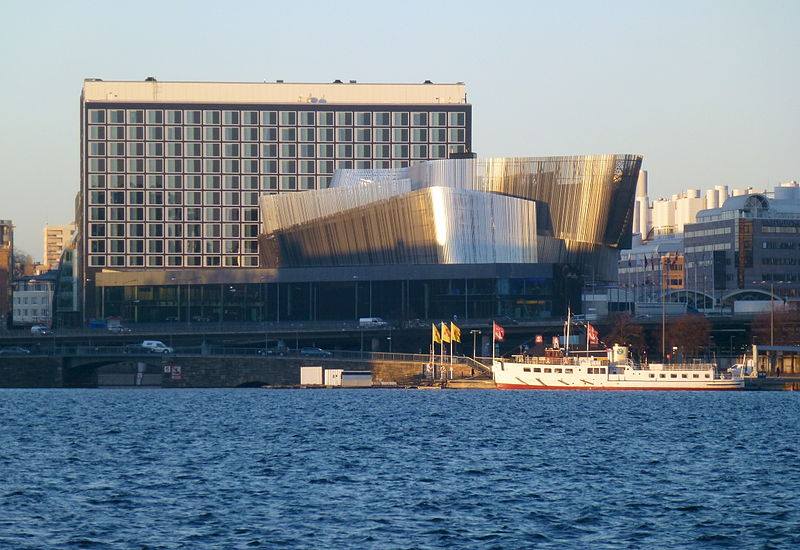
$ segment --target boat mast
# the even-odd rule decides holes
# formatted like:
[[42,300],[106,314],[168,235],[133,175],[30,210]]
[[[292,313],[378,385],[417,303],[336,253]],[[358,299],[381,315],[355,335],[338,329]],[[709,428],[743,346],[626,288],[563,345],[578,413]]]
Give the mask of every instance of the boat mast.
[[568,315],[565,330],[565,355],[567,355],[569,350],[569,341],[571,321],[571,308],[572,307],[568,306]]

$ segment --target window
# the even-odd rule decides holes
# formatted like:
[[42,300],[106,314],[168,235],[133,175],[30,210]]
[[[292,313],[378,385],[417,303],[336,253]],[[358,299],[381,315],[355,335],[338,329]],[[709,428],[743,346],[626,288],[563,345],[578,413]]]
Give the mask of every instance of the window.
[[370,142],[372,139],[372,131],[368,128],[357,128],[355,134],[355,140],[358,142]]
[[353,140],[353,130],[350,128],[336,128],[336,140],[339,142],[349,142]]
[[315,113],[312,111],[302,111],[298,113],[299,122],[297,123],[302,126],[313,126],[315,123]]
[[458,128],[450,128],[449,131],[449,142],[456,142],[461,143],[465,141],[465,130]]
[[411,138],[412,142],[427,142],[428,136],[427,129],[422,129],[414,128],[411,133]]
[[296,156],[296,144],[281,144],[280,151],[280,158],[292,158]]
[[269,142],[273,142],[277,141],[277,128],[262,128],[261,133],[261,141]]
[[105,127],[101,126],[89,126],[89,140],[101,140],[105,139],[106,132],[105,131]]
[[223,124],[228,125],[239,125],[239,111],[223,111],[223,115],[222,120],[223,120]]
[[241,137],[242,141],[253,142],[257,142],[259,139],[259,133],[258,128],[252,127],[246,127],[241,129]]
[[280,111],[280,126],[292,126],[296,125],[296,112],[292,111]]
[[203,125],[220,125],[220,111],[203,111]]
[[301,144],[298,149],[298,156],[301,158],[314,158],[315,154],[315,146],[312,144]]
[[237,143],[225,143],[223,146],[223,157],[231,158],[240,157],[240,145]]
[[296,141],[297,137],[296,128],[280,128],[280,140],[284,142],[290,141]]
[[461,126],[461,127],[465,126],[465,112],[451,112],[448,114],[449,124],[451,126]]
[[105,111],[98,109],[89,109],[89,122],[95,124],[105,124]]
[[287,173],[292,174],[296,172],[296,160],[280,160],[280,172],[285,174]]
[[108,110],[108,119],[110,123],[115,124],[122,124],[125,122],[124,117],[124,110]]
[[166,139],[169,141],[180,141],[182,138],[182,127],[176,126],[167,127]]
[[258,125],[258,115],[259,115],[258,111],[242,111],[242,124],[247,125]]
[[436,112],[434,113],[430,113],[430,126],[437,126],[442,127],[447,126],[447,113],[441,112]]
[[[139,141],[144,140],[144,127],[140,126],[129,126],[127,129],[127,140],[134,140]],[[160,130],[162,128],[156,127]]]
[[334,128],[317,128],[317,140],[321,142],[330,142],[334,141]]
[[278,116],[276,111],[263,111],[260,113],[261,121],[261,126],[273,126],[277,125]]
[[402,128],[396,128],[398,129],[393,129],[392,134],[392,142],[409,142],[409,130]]
[[523,370],[523,372],[531,372],[531,369],[527,367],[524,367]]
[[296,190],[296,176],[280,176],[280,190]]
[[299,131],[299,141],[304,142],[314,142],[315,132],[314,128],[301,128]]
[[239,127],[224,127],[223,138],[224,141],[239,141]]
[[322,144],[317,146],[317,156],[320,158],[333,158],[334,154],[334,147],[335,146],[331,145]]
[[352,157],[353,153],[353,146],[349,144],[338,144],[336,147],[336,154],[337,158],[347,158]]
[[334,112],[317,112],[317,126],[334,126]]
[[428,126],[428,118],[427,113],[423,112],[413,112],[411,118],[413,126]]
[[355,122],[356,126],[370,126],[372,123],[372,114],[369,112],[356,112],[355,115]]
[[427,158],[428,154],[428,149],[427,145],[413,145],[411,149],[412,158],[417,159],[423,159]]
[[408,158],[409,154],[409,145],[392,145],[392,156],[395,158]]
[[379,112],[374,114],[374,126],[390,126],[390,114],[387,112]]
[[446,136],[447,138],[446,129],[442,128],[432,128],[430,131],[430,141],[432,142],[443,143],[447,141]]
[[183,119],[182,115],[182,111],[178,110],[166,110],[166,122],[169,124],[181,124]]
[[336,126],[352,126],[353,122],[353,112],[336,112]]
[[405,112],[393,112],[392,115],[392,126],[408,126],[409,122],[409,113]]
[[219,141],[221,135],[220,128],[216,127],[203,127],[203,139],[206,141]]
[[[163,127],[159,126],[152,126],[147,128],[147,139],[153,141],[158,141],[163,140]],[[129,135],[131,129],[129,127]]]
[[184,139],[188,141],[199,141],[202,139],[202,135],[201,128],[196,126],[191,127],[184,127],[183,131],[184,135]]

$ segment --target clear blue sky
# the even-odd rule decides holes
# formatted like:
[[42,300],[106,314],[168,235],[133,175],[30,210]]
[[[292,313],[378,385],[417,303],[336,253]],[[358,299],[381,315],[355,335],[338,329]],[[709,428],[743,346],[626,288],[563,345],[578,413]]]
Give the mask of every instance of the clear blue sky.
[[79,184],[79,94],[84,77],[132,80],[152,75],[162,80],[329,81],[338,78],[365,81],[465,81],[474,110],[474,149],[483,156],[627,152],[644,154],[644,166],[650,171],[651,195],[665,195],[688,187],[768,185],[800,175],[800,1],[542,2],[302,2],[164,1],[152,2],[4,2],[0,44],[0,217],[16,221],[18,246],[40,257],[42,225],[71,221],[73,200]]

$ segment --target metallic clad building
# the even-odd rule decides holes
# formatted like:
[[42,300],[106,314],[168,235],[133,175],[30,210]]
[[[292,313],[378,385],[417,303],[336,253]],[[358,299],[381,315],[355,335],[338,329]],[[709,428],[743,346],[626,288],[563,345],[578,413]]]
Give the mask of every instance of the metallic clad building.
[[569,264],[599,280],[615,280],[619,249],[630,246],[633,203],[641,157],[632,155],[600,155],[592,156],[524,158],[456,159],[423,162],[407,168],[384,170],[337,170],[330,188],[301,194],[262,196],[261,204],[264,233],[261,238],[262,265],[275,268],[403,264],[526,264],[530,263]]

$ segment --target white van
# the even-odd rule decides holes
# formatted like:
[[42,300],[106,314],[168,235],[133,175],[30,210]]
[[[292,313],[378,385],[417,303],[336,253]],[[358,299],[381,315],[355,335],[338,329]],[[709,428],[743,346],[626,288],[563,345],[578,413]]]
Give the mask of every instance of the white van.
[[366,317],[359,319],[359,326],[363,328],[374,327],[383,327],[388,326],[388,323],[381,318],[377,317]]
[[173,348],[165,345],[163,342],[159,341],[150,340],[146,340],[141,343],[141,346],[144,350],[156,353],[173,353]]

